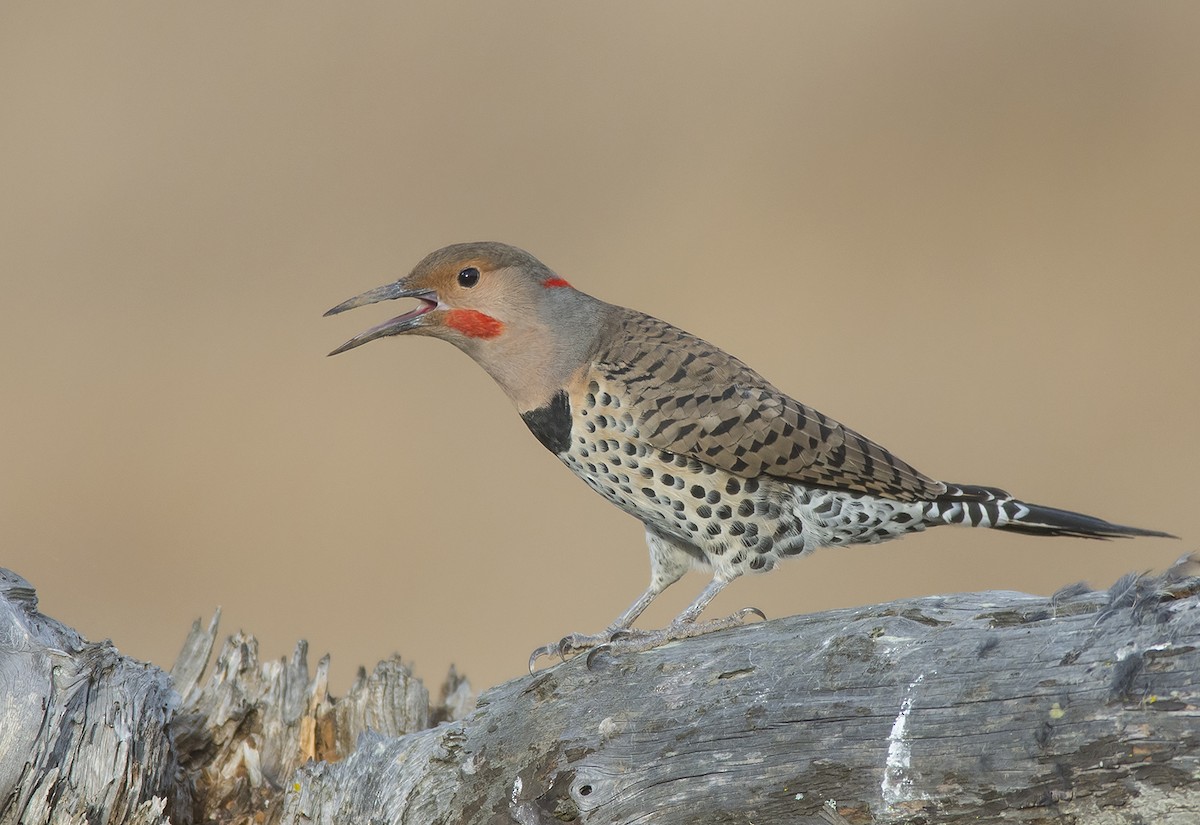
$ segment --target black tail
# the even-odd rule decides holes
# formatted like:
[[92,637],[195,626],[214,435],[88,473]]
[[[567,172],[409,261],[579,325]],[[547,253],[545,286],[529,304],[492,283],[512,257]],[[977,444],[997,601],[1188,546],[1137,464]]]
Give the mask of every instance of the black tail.
[[947,484],[947,492],[926,506],[925,517],[932,524],[940,523],[986,527],[1041,536],[1069,536],[1102,539],[1141,536],[1179,538],[1169,533],[1115,524],[1093,516],[1020,501],[1002,490],[974,485]]

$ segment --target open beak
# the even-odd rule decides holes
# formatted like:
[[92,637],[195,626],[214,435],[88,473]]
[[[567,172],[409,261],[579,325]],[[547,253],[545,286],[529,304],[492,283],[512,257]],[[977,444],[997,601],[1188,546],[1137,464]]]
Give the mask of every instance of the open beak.
[[378,338],[401,334],[419,326],[421,317],[438,306],[436,292],[425,288],[410,289],[405,287],[402,280],[375,288],[350,299],[325,312],[324,316],[334,315],[357,307],[382,301],[403,298],[417,298],[420,303],[416,308],[373,327],[359,334],[328,354],[336,355]]

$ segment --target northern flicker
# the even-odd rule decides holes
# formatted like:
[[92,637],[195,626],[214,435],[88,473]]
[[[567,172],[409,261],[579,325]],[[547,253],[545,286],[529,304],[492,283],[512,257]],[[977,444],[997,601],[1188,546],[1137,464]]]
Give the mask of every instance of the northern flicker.
[[[929,527],[950,524],[1033,534],[1106,538],[1170,534],[1114,524],[1091,516],[1024,502],[997,488],[935,481],[867,438],[780,391],[744,363],[703,340],[654,317],[600,301],[578,290],[526,251],[493,241],[451,245],[426,256],[407,276],[347,300],[326,315],[385,300],[415,298],[417,307],[359,334],[329,354],[337,354],[382,337],[410,334],[446,339],[477,361],[504,390],[535,437],[593,490],[644,523],[651,565],[650,586],[605,631],[594,635],[572,634],[532,652],[530,670],[540,656],[573,652],[610,644],[638,649],[739,624],[757,610],[751,607],[727,617],[699,623],[698,617],[719,591],[745,572],[768,572],[780,561],[825,546],[880,542]],[[694,567],[711,572],[711,583],[665,629],[634,631],[630,626],[661,592]]]

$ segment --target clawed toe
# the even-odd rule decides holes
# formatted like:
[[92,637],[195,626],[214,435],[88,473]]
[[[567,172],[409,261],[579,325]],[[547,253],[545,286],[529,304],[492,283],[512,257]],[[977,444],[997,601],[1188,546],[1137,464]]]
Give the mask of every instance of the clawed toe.
[[747,617],[756,616],[763,621],[767,620],[765,613],[756,607],[746,607],[728,616],[699,623],[682,623],[668,627],[668,631],[676,631],[671,635],[671,639],[679,639],[690,638],[721,630],[737,627],[745,624]]
[[751,615],[757,615],[761,621],[767,621],[767,616],[763,611],[755,607],[747,607],[740,610],[734,615],[740,617],[743,621]]
[[561,661],[565,661],[570,657],[586,650],[590,650],[606,644],[612,640],[616,634],[612,632],[607,632],[590,636],[576,633],[565,636],[557,642],[551,643],[540,647],[534,650],[529,659],[528,666],[530,674],[534,673],[537,660],[544,656],[557,656]]
[[536,648],[531,654],[528,661],[528,670],[531,675],[535,672],[535,666],[538,659],[544,656],[550,656],[559,652],[559,643],[552,643]]
[[585,664],[588,670],[592,670],[596,657],[603,654],[607,654],[612,652],[612,644],[606,643],[595,646],[588,652],[585,660]]

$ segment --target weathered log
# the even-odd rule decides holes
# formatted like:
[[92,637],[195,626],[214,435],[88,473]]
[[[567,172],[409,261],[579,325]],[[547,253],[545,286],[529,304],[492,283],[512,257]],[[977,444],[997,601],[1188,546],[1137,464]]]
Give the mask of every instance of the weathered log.
[[240,633],[225,642],[207,679],[218,621],[194,626],[171,676],[121,655],[108,643],[93,644],[38,612],[32,588],[16,574],[0,572],[0,823],[96,823],[287,822],[533,823],[544,822],[1000,822],[1193,823],[1200,820],[1200,578],[1183,562],[1161,577],[1125,577],[1104,593],[1073,586],[1050,598],[998,592],[925,598],[773,621],[633,654],[585,656],[487,691],[472,712],[467,685],[453,675],[433,708],[424,688],[394,656],[360,678],[343,700],[326,692],[327,658],[310,677],[302,642],[291,659],[259,663],[255,639]]
[[313,677],[308,672],[306,642],[299,642],[290,660],[259,661],[256,638],[241,632],[227,639],[206,682],[201,680],[216,640],[218,613],[204,631],[195,623],[172,672],[184,701],[169,728],[183,755],[184,770],[194,778],[196,803],[192,820],[266,825],[280,821],[282,798],[299,766],[307,761],[333,762],[349,755],[364,732],[395,738],[430,727],[433,722],[458,719],[474,708],[469,684],[451,671],[438,704],[432,707],[426,688],[395,655],[379,663],[369,676],[362,668],[346,696],[337,700],[328,693],[329,657],[322,658]]
[[984,822],[1195,823],[1200,821],[1200,724],[1200,582],[1178,567],[1162,578],[1126,576],[1105,593],[1072,587],[1051,598],[996,592],[915,599],[763,623],[630,655],[583,657],[484,693],[476,712],[459,722],[400,738],[370,736],[345,762],[302,767],[286,803],[285,823],[369,821],[425,823],[857,823]]
[[167,727],[178,701],[166,674],[156,667],[121,656],[109,642],[89,643],[69,628],[39,613],[34,588],[21,576],[0,567],[0,823],[22,825],[49,823],[127,823],[141,825],[166,824],[165,811],[190,809],[190,785],[176,776],[178,762]]
[[328,657],[311,677],[306,662],[307,645],[300,641],[291,659],[259,662],[255,637],[240,633],[226,640],[208,679],[204,679],[216,640],[219,611],[205,629],[195,622],[170,677],[157,667],[121,655],[110,642],[88,643],[72,630],[37,612],[35,590],[19,575],[0,568],[0,824],[185,825],[195,822],[252,823],[263,825],[280,821],[282,796],[298,766],[309,759],[340,759],[352,751],[359,735],[369,730],[394,737],[460,716],[474,708],[469,685],[452,671],[439,703],[431,707],[426,689],[395,656],[380,663],[370,675],[361,670],[346,697],[337,700],[327,692]]

